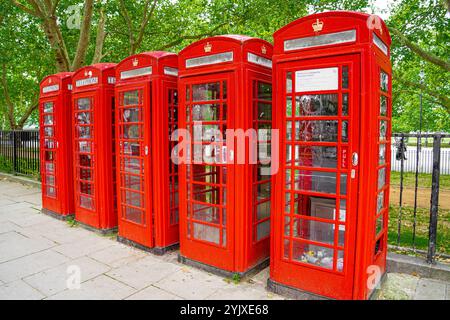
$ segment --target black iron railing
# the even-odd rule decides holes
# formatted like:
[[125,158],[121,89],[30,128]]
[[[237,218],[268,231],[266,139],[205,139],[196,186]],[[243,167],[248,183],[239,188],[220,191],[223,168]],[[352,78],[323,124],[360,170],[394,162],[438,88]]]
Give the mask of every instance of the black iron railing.
[[[449,134],[394,134],[394,139],[391,175],[391,190],[389,236],[389,241],[392,246],[425,255],[429,263],[434,263],[437,257],[449,258],[450,254],[450,196],[450,177],[448,169],[450,165],[450,153]],[[433,140],[432,147],[423,146],[423,141]],[[444,201],[439,203],[440,197]]]
[[39,180],[40,165],[39,146],[39,131],[0,131],[0,171],[13,174],[29,176]]

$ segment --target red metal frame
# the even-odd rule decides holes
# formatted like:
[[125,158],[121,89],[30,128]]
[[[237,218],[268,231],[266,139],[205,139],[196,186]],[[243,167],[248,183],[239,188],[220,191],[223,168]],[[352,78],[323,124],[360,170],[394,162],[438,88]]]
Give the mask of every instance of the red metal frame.
[[116,144],[118,169],[117,174],[119,229],[119,236],[147,248],[166,249],[179,242],[178,213],[178,168],[170,159],[171,151],[175,143],[170,141],[171,133],[177,129],[178,117],[177,66],[178,60],[176,54],[165,52],[147,52],[128,57],[118,64],[116,71],[117,82],[116,87]]
[[[208,38],[195,42],[180,52],[179,56],[180,128],[189,129],[192,139],[191,147],[201,146],[201,153],[215,152],[218,157],[227,157],[234,151],[234,163],[219,161],[209,164],[203,159],[198,163],[180,165],[180,255],[184,258],[205,264],[227,272],[244,273],[265,261],[269,255],[269,215],[267,211],[270,195],[262,189],[269,187],[271,177],[257,182],[256,170],[260,169],[259,165],[249,163],[249,149],[247,141],[245,150],[234,150],[224,141],[218,141],[214,133],[209,140],[194,141],[193,132],[193,122],[201,122],[205,130],[218,128],[225,139],[225,129],[241,129],[245,131],[258,125],[262,127],[267,124],[264,119],[258,119],[256,109],[259,102],[267,112],[271,113],[271,67],[256,64],[248,60],[249,54],[262,58],[271,65],[272,47],[268,42],[251,37],[227,35]],[[258,83],[263,83],[270,92],[270,97],[256,97]],[[202,65],[203,59],[212,59],[223,53],[226,57],[224,62],[210,61]],[[237,164],[238,151],[245,155],[245,164]],[[260,194],[266,194],[261,200],[256,199],[258,185]],[[191,157],[199,158],[196,150],[192,147]]]
[[110,231],[117,227],[117,208],[115,172],[114,111],[114,104],[115,64],[107,63],[101,63],[79,69],[73,76],[73,92],[72,96],[73,108],[74,167],[75,203],[75,219],[83,224],[103,232]]
[[72,73],[67,72],[51,75],[43,79],[40,85],[39,113],[40,115],[40,153],[42,192],[42,206],[45,211],[65,217],[74,214],[72,152],[71,111]]
[[[274,34],[274,75],[276,83],[275,98],[275,127],[280,130],[280,170],[275,178],[275,198],[272,209],[271,281],[276,285],[283,285],[327,297],[341,299],[368,299],[374,288],[367,285],[372,279],[380,279],[386,269],[387,237],[387,222],[389,198],[391,93],[391,69],[389,55],[390,38],[387,28],[379,18],[378,25],[369,23],[373,18],[366,14],[347,12],[327,12],[302,18],[282,28]],[[301,78],[304,70],[322,70],[332,68],[339,73],[337,89],[303,92]],[[355,29],[356,38],[345,43],[285,50],[285,41],[315,37],[309,44],[317,44],[318,36],[341,32]],[[389,86],[384,92],[380,90],[380,68],[387,74]],[[374,43],[374,33],[385,44],[387,53],[383,53]],[[380,116],[380,95],[386,96],[386,115]],[[378,170],[385,168],[385,181],[377,188]],[[377,190],[385,193],[384,199],[380,199],[380,210],[377,214]],[[378,160],[379,145],[384,146],[385,161]],[[381,142],[378,138],[381,120],[386,129]],[[376,223],[379,216],[384,218],[376,233]],[[380,29],[369,29],[373,24]],[[369,266],[378,266],[377,271]]]

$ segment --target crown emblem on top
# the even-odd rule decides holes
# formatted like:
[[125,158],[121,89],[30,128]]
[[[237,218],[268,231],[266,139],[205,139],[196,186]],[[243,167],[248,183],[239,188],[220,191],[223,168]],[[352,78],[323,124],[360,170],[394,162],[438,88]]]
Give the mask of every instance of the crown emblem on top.
[[314,32],[318,32],[322,31],[324,24],[323,22],[318,19],[316,19],[316,23],[315,21],[312,25]]
[[204,51],[207,52],[211,52],[212,50],[212,45],[208,42],[207,42],[204,47]]
[[134,58],[132,61],[132,63],[134,67],[138,66],[139,62],[137,58]]
[[52,79],[49,79],[48,83],[49,82],[50,85],[52,83]]
[[262,54],[266,54],[267,53],[267,49],[265,45],[264,44],[261,48],[261,50]]

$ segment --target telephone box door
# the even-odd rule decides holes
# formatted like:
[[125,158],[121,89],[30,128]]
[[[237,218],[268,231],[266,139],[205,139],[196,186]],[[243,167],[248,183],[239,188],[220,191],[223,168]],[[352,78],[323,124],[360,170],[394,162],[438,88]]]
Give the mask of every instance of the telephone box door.
[[75,181],[75,199],[77,208],[77,219],[86,224],[95,225],[99,225],[99,217],[97,212],[98,208],[96,164],[95,153],[96,146],[95,135],[100,134],[94,130],[94,125],[96,121],[94,107],[98,98],[96,94],[91,93],[78,96],[74,99],[73,107],[75,122],[74,133],[75,153],[74,151]]
[[354,273],[358,183],[359,129],[360,90],[359,86],[360,59],[357,54],[330,58],[303,60],[281,64],[276,79],[282,79],[281,92],[279,103],[286,106],[280,128],[284,135],[286,142],[282,158],[283,178],[278,179],[284,194],[280,200],[284,205],[283,217],[278,216],[277,250],[273,278],[296,287],[325,296],[331,296],[343,299],[352,299]]
[[56,109],[61,107],[57,103],[58,99],[52,98],[54,99],[45,99],[40,104],[41,129],[41,135],[43,138],[41,162],[41,169],[45,174],[43,175],[42,182],[43,187],[42,191],[45,197],[47,197],[46,204],[47,208],[55,212],[61,212],[61,191],[57,186],[57,173],[62,169],[57,166],[58,150],[58,141],[59,137],[57,135],[57,122]]
[[233,165],[226,162],[227,156],[231,157],[232,151],[227,149],[225,140],[227,128],[234,129],[234,76],[230,73],[223,73],[212,76],[206,76],[191,78],[184,78],[180,80],[181,98],[185,100],[181,105],[186,107],[183,121],[190,133],[191,138],[190,147],[190,155],[191,163],[185,166],[187,199],[183,200],[187,202],[187,216],[182,216],[181,233],[182,241],[186,241],[181,248],[189,258],[226,270],[232,270],[234,263],[233,249],[234,243],[234,224]]
[[118,127],[117,151],[119,155],[118,172],[117,180],[119,185],[118,194],[118,203],[121,222],[120,233],[126,235],[127,239],[134,241],[148,247],[153,247],[154,243],[152,207],[151,176],[152,172],[151,161],[151,109],[151,83],[122,87],[118,92],[118,106],[116,119]]

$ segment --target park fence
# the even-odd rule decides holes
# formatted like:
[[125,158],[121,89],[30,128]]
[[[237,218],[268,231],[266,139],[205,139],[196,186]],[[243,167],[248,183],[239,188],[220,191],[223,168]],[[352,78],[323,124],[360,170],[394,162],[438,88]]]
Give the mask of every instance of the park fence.
[[[445,202],[440,205],[439,196],[446,198],[450,196],[450,191],[446,182],[441,190],[441,181],[448,181],[449,167],[449,149],[443,143],[445,138],[449,138],[450,134],[394,134],[392,138],[395,142],[393,146],[391,175],[393,178],[395,170],[398,177],[397,184],[391,183],[390,217],[389,226],[389,242],[397,248],[402,248],[426,255],[427,262],[434,263],[437,257],[449,258],[450,232],[450,204]],[[433,143],[431,148],[421,146],[424,140],[432,139]],[[416,145],[412,147],[410,140],[416,141]]]
[[[433,263],[437,257],[449,257],[450,251],[450,203],[439,204],[439,194],[445,196],[444,200],[450,198],[450,190],[447,183],[440,189],[440,182],[442,178],[448,181],[448,174],[450,174],[450,148],[442,143],[445,139],[447,145],[450,134],[429,134],[420,136],[416,134],[393,134],[391,172],[391,192],[389,230],[389,244],[398,249],[410,250],[426,256],[428,262]],[[39,131],[0,131],[0,171],[39,179]],[[423,141],[434,141],[432,146],[422,146]],[[416,145],[412,145],[411,141],[416,142]]]
[[0,170],[4,172],[19,175],[29,176],[35,178],[39,178],[40,166],[39,137],[39,130],[27,131],[18,131],[0,131]]

